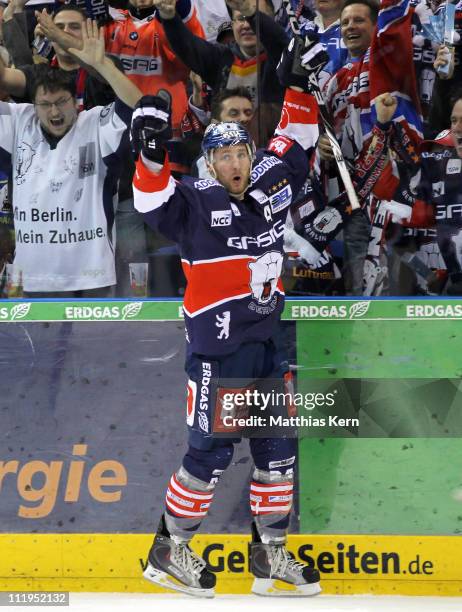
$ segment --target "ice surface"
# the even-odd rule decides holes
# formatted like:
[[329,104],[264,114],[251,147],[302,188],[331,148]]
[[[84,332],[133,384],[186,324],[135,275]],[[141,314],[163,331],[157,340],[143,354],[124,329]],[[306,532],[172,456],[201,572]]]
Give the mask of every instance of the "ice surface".
[[[156,612],[296,612],[326,611],[331,612],[380,612],[384,611],[399,612],[462,612],[462,598],[381,596],[345,596],[323,595],[313,598],[263,598],[252,596],[220,595],[213,599],[197,599],[183,595],[135,594],[70,593],[70,608],[52,607],[40,607],[36,610],[56,611],[60,609],[76,612]],[[14,611],[30,612],[31,608],[15,606]]]

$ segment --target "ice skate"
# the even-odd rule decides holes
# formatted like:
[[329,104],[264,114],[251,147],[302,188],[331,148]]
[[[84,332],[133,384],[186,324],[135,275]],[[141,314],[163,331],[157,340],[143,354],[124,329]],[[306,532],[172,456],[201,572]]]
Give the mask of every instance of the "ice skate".
[[170,535],[165,525],[164,515],[162,516],[156,536],[148,556],[148,562],[143,574],[146,579],[165,588],[176,590],[196,597],[209,598],[214,597],[214,588],[216,581],[216,576],[206,569],[206,562],[190,549],[187,542],[176,541],[175,537]]
[[262,596],[279,596],[292,597],[313,596],[318,594],[322,591],[319,582],[320,578],[318,570],[314,569],[294,560],[283,544],[266,544],[262,543],[254,524],[252,524],[252,541],[250,549],[250,568],[255,577],[251,590],[255,594]]

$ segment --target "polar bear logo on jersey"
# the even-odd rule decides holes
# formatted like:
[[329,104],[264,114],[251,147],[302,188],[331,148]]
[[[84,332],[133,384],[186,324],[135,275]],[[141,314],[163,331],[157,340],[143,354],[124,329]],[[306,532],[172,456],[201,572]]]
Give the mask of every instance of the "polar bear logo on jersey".
[[252,293],[252,297],[256,299],[260,304],[265,304],[270,301],[274,293],[282,268],[283,256],[278,252],[272,251],[261,256],[254,261],[248,264],[251,274],[250,285]]
[[33,158],[36,152],[29,143],[22,142],[18,147],[17,151],[16,168],[16,183],[19,185],[25,182],[25,177],[32,163]]

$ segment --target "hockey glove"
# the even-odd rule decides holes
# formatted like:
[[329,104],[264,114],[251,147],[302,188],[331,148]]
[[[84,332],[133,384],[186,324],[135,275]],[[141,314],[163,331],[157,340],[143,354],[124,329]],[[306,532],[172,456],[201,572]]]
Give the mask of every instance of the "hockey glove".
[[320,42],[317,34],[314,30],[310,30],[310,35],[300,36],[294,36],[283,53],[277,68],[277,72],[279,80],[284,87],[296,87],[300,88],[304,91],[310,93],[310,87],[308,79],[311,72],[316,76],[329,60],[329,56]]
[[165,144],[172,138],[171,117],[170,103],[166,96],[158,96],[145,95],[138,102],[133,113],[130,134],[131,147],[134,156],[137,160],[141,152],[145,157],[151,161],[159,163],[163,163],[165,156]]
[[315,266],[321,257],[321,253],[316,248],[312,246],[310,242],[301,236],[293,229],[286,227],[284,234],[284,250],[290,254],[296,254],[305,263],[309,266]]
[[317,76],[330,60],[329,55],[324,46],[320,41],[316,28],[311,22],[306,22],[301,29],[301,36],[303,37],[304,45],[301,51],[300,64],[307,72],[312,73]]

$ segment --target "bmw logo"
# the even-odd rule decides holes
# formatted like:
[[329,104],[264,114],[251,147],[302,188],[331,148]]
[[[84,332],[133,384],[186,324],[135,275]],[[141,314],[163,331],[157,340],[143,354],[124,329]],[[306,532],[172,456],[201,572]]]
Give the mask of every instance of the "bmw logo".
[[130,40],[134,41],[138,39],[138,33],[136,32],[131,32],[129,35]]

